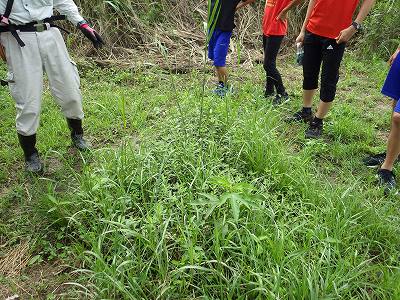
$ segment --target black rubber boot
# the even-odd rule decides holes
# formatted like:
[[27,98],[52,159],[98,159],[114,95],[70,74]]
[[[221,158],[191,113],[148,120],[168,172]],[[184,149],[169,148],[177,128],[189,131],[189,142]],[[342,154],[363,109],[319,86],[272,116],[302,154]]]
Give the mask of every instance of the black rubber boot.
[[43,164],[41,163],[39,155],[37,150],[35,146],[36,144],[36,134],[34,135],[28,136],[24,136],[18,133],[18,137],[21,147],[23,150],[25,158],[25,170],[28,172],[37,174],[42,172],[43,170]]
[[83,151],[88,151],[89,147],[86,141],[83,136],[83,133],[82,120],[76,119],[67,119],[68,126],[71,132],[71,139],[73,144],[78,150]]

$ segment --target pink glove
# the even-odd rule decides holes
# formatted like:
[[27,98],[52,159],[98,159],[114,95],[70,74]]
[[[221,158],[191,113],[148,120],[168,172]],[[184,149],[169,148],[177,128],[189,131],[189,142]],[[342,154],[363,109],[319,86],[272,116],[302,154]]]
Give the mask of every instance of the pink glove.
[[84,21],[79,23],[78,26],[79,28],[85,36],[91,41],[96,49],[101,48],[104,44],[104,42],[100,35]]

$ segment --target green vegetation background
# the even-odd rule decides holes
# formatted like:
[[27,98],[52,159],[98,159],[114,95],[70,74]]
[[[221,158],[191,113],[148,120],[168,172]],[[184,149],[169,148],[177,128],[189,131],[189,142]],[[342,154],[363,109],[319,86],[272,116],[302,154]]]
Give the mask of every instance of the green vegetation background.
[[[182,1],[170,0],[140,0],[136,1],[126,0],[80,0],[76,2],[83,8],[84,15],[90,17],[92,21],[102,28],[104,33],[113,44],[128,47],[134,47],[157,42],[157,35],[153,34],[155,29],[167,35],[176,30],[187,30],[193,32],[202,32],[204,18],[207,11],[207,1],[187,0]],[[400,32],[400,22],[398,17],[400,13],[400,0],[378,0],[372,13],[366,21],[362,41],[361,53],[367,56],[375,56],[386,57],[400,42],[399,38]],[[250,44],[259,46],[260,27],[265,1],[257,0],[251,9],[244,10],[239,14],[251,22],[242,21],[239,17],[238,32],[245,29],[245,32],[239,34],[241,39]],[[303,3],[298,9],[296,13],[291,15],[290,21],[289,38],[294,39],[298,33],[303,21],[307,3]],[[177,39],[177,43],[183,41]]]
[[[38,134],[39,148],[47,167],[43,177],[33,178],[24,174],[14,128],[14,105],[7,90],[0,91],[0,247],[0,295],[20,294],[25,299],[367,299],[400,299],[400,213],[398,196],[384,197],[382,191],[375,187],[374,171],[364,167],[361,161],[365,155],[383,150],[390,121],[390,104],[379,92],[388,69],[385,61],[398,43],[398,19],[387,13],[399,8],[396,1],[379,1],[377,8],[369,19],[366,31],[347,52],[341,71],[338,98],[327,120],[325,139],[321,141],[305,141],[303,125],[289,125],[281,121],[301,105],[301,69],[295,66],[293,49],[282,55],[279,62],[291,95],[291,102],[277,108],[263,98],[264,72],[261,65],[239,65],[233,53],[231,79],[237,92],[221,100],[205,92],[213,87],[213,74],[194,68],[187,74],[171,74],[157,67],[145,67],[137,69],[99,68],[86,58],[73,54],[79,63],[86,115],[85,128],[94,150],[91,154],[80,154],[71,149],[66,124],[46,89],[40,130]],[[122,47],[152,47],[158,23],[165,25],[165,34],[172,34],[179,24],[201,31],[202,4],[192,1],[87,1],[79,3],[109,40]],[[259,33],[258,24],[252,24],[247,37],[237,37],[248,48]],[[262,3],[250,12],[258,12],[251,19],[262,15]],[[5,75],[4,65],[0,74]]]

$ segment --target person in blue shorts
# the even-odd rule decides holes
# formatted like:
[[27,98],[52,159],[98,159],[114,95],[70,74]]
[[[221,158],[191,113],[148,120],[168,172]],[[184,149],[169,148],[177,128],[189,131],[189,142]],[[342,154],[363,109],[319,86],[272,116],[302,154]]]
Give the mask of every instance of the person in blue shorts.
[[[218,83],[217,87],[213,92],[220,96],[225,96],[228,90],[227,85],[227,79],[228,75],[226,65],[226,61],[233,29],[235,28],[235,24],[234,19],[236,11],[254,2],[256,0],[219,0],[218,5],[216,9],[219,13],[215,21],[215,27],[208,46],[208,57],[213,61],[218,79]],[[211,5],[211,10],[212,12],[217,2],[217,0],[212,0]]]
[[382,92],[384,95],[393,99],[393,109],[391,129],[388,140],[386,153],[382,153],[365,159],[364,162],[367,166],[379,166],[378,175],[379,184],[385,188],[385,194],[395,189],[396,183],[395,176],[393,172],[393,167],[400,154],[400,53],[400,45],[396,52],[392,56],[389,61],[391,67],[383,87]]

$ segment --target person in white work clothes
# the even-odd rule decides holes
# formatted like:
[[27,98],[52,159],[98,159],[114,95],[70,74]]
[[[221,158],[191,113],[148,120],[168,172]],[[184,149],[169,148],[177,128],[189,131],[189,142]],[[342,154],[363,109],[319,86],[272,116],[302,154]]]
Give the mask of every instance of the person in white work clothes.
[[[16,119],[16,127],[20,144],[24,152],[25,158],[25,168],[28,172],[39,173],[43,168],[36,146],[36,134],[39,124],[43,87],[43,72],[47,73],[51,92],[56,101],[60,106],[69,126],[73,145],[80,150],[87,150],[88,146],[83,136],[82,120],[84,116],[82,105],[82,96],[80,90],[80,80],[76,66],[69,56],[66,46],[56,21],[67,19],[79,28],[92,42],[95,48],[103,46],[103,41],[96,31],[92,29],[80,14],[76,5],[72,0],[0,0],[0,38],[5,50],[8,69],[7,82],[12,96],[15,101],[17,114]],[[55,9],[61,15],[53,15]]]

